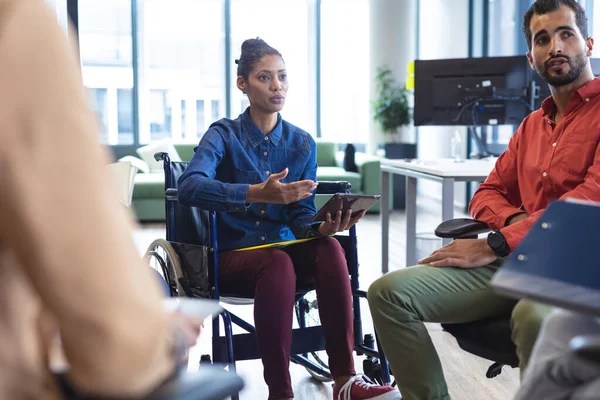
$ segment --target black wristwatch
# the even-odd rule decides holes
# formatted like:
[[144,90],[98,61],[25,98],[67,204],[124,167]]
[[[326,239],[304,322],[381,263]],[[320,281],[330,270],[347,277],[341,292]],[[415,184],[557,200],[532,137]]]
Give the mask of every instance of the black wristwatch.
[[487,243],[492,249],[495,253],[497,257],[507,257],[510,253],[510,249],[504,236],[500,231],[493,231],[488,234]]

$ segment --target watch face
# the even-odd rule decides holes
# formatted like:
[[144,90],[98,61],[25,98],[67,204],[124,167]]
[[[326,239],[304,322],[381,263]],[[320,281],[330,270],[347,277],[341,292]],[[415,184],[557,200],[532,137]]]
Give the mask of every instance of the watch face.
[[509,251],[505,239],[501,233],[494,231],[488,235],[488,244],[496,254],[498,257],[503,257],[509,254]]
[[504,242],[502,237],[495,232],[491,232],[489,235],[489,246],[496,250],[500,248]]

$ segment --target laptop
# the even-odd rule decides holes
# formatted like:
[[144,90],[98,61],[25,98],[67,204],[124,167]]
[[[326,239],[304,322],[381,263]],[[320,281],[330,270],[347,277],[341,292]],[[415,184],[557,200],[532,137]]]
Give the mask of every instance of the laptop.
[[497,292],[512,297],[529,299],[582,313],[600,316],[600,205],[582,201],[556,201],[551,203],[519,245],[507,258],[492,280],[492,286]]

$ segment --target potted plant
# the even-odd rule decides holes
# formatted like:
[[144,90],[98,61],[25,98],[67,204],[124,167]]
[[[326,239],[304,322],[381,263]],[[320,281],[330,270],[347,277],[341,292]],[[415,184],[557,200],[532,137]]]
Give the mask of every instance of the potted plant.
[[[402,86],[395,81],[392,70],[387,66],[378,68],[376,76],[376,97],[373,103],[374,120],[378,122],[383,132],[392,140],[384,142],[385,157],[392,159],[416,158],[416,143],[402,143],[402,128],[408,126],[412,121],[412,112],[409,101],[409,93],[405,86]],[[402,209],[405,207],[405,186],[404,177],[394,176],[394,209]]]
[[373,117],[380,125],[385,134],[393,135],[392,141],[397,142],[399,134],[398,130],[402,127],[408,125],[412,122],[411,109],[409,104],[408,91],[404,86],[401,86],[394,80],[392,71],[388,66],[378,68],[376,76],[376,97],[373,103],[374,116]]

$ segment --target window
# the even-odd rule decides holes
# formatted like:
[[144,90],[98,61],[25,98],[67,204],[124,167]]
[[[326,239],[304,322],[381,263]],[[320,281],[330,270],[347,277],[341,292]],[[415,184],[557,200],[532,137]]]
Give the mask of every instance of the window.
[[[139,139],[141,144],[169,136],[176,142],[197,142],[211,121],[206,121],[206,116],[217,119],[225,115],[224,105],[225,91],[225,77],[223,66],[225,57],[224,42],[224,31],[223,0],[138,0],[137,17],[138,24],[140,123]],[[217,104],[217,109],[206,114],[204,108],[208,104]]]
[[84,85],[97,93],[105,93],[103,114],[106,121],[106,131],[101,134],[102,142],[111,145],[125,145],[134,143],[133,98],[132,92],[133,84],[131,24],[131,2],[126,0],[104,0],[100,2],[93,0],[79,0],[79,37],[83,78]]
[[315,39],[310,26],[314,26],[316,13],[314,0],[231,0],[232,58],[228,61],[232,67],[232,113],[233,119],[246,108],[247,100],[235,86],[237,70],[234,60],[240,56],[242,42],[246,39],[260,37],[281,53],[285,61],[290,85],[282,115],[284,119],[316,136],[316,109],[315,105],[316,69]]
[[[524,34],[521,31],[522,15],[517,16],[518,0],[506,0],[502,1],[489,1],[489,11],[488,28],[489,34],[488,51],[489,57],[521,55],[525,58],[525,54],[520,54],[518,47],[518,38]],[[514,133],[515,127],[508,125],[480,127],[489,144],[507,144]]]
[[109,124],[107,108],[107,89],[94,89],[86,88],[90,94],[92,108],[96,114],[98,119],[101,142],[105,143],[109,143],[108,134],[108,124]]
[[369,37],[370,33],[369,20],[369,0],[322,0],[321,9],[321,135],[324,140],[346,143],[367,143],[369,138],[369,124],[371,116],[369,98],[369,67]]
[[517,18],[517,0],[505,0],[501,1],[489,1],[489,18],[488,22],[489,36],[489,48],[488,52],[490,57],[499,56],[512,56],[518,54],[517,43],[517,35],[522,35],[520,28],[522,17],[521,15],[519,21]]
[[[168,92],[165,90],[151,90],[149,94],[150,102],[149,112],[150,118],[150,141],[159,140],[171,136],[172,122],[172,117],[173,113],[168,96]],[[177,109],[181,112],[181,106]]]
[[205,125],[205,109],[204,104],[205,104],[204,100],[197,100],[196,103],[196,117],[197,137],[201,137],[205,131],[207,127]]
[[[133,143],[133,121],[132,117],[133,113],[133,94],[132,89],[117,89],[117,119],[118,143]],[[110,141],[111,145],[112,141]]]
[[[370,112],[368,80],[356,78],[368,75],[369,29],[369,0],[78,0],[80,45],[84,85],[90,90],[90,99],[99,119],[101,140],[104,144],[123,146],[114,151],[123,153],[132,152],[133,148],[168,136],[176,142],[197,142],[212,122],[226,116],[235,118],[249,106],[248,99],[235,87],[236,69],[233,59],[239,58],[241,43],[248,38],[261,37],[282,53],[288,70],[290,88],[283,115],[285,119],[316,136],[318,122],[322,125],[321,131],[327,140],[366,143],[369,133]],[[65,12],[62,18],[66,22],[66,0],[46,0],[51,7]],[[317,69],[322,69],[320,95],[317,86]],[[321,120],[317,121],[317,108],[322,107]],[[283,22],[274,16],[293,16]],[[232,52],[226,57],[226,40]],[[318,14],[322,22],[319,28],[316,24]],[[318,27],[324,38],[317,37]]]
[[220,101],[218,100],[212,100],[211,103],[211,109],[212,115],[211,113],[212,119],[211,117],[211,122],[217,121],[219,119]]

